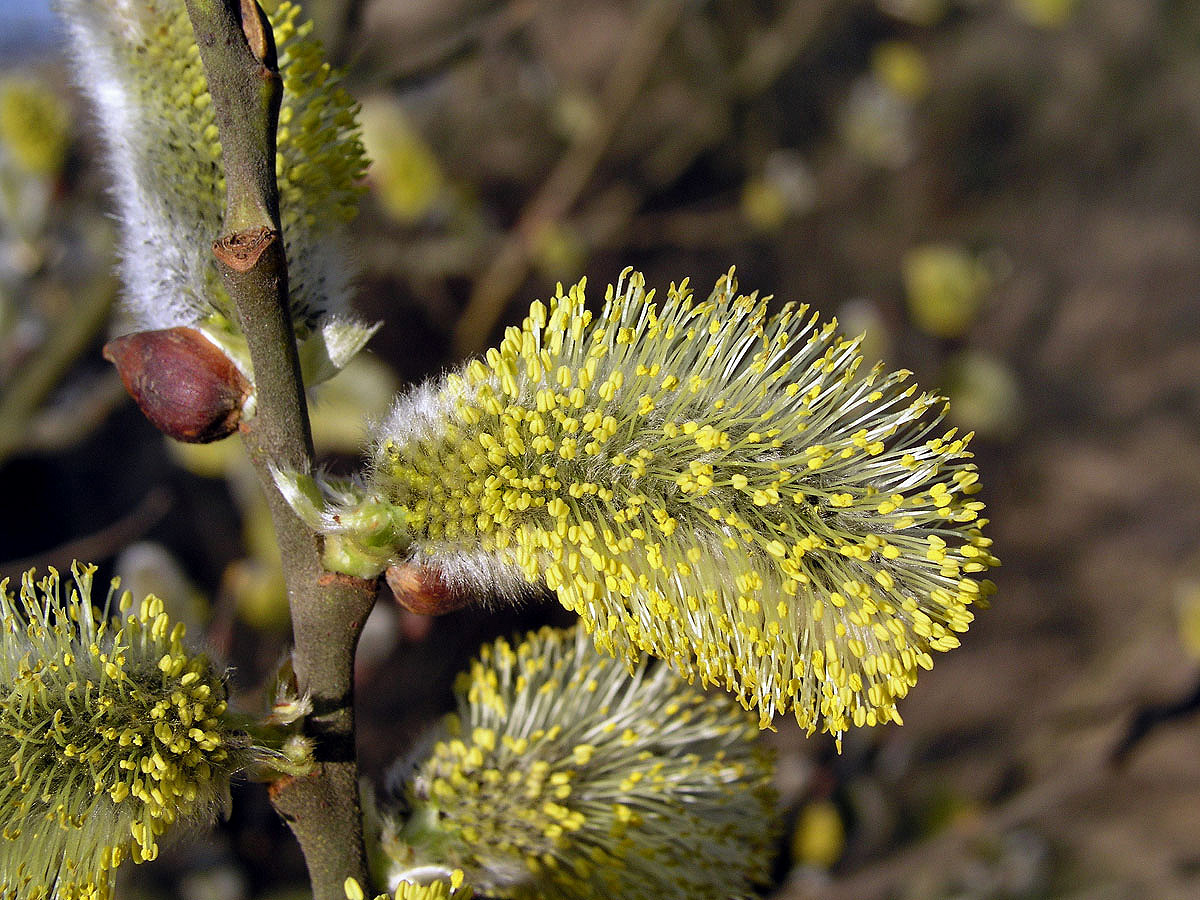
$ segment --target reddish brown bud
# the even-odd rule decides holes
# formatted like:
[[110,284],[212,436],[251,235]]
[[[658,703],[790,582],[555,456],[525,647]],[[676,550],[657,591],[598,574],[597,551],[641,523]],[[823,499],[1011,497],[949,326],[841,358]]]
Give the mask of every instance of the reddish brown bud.
[[455,611],[467,605],[471,598],[463,593],[456,592],[436,570],[413,564],[388,566],[384,577],[398,604],[409,611],[420,615],[435,616]]
[[133,333],[114,339],[103,348],[103,356],[115,365],[126,389],[152,424],[170,437],[189,443],[207,443],[226,437],[237,429],[244,403],[253,387],[228,357],[199,331],[189,326]]

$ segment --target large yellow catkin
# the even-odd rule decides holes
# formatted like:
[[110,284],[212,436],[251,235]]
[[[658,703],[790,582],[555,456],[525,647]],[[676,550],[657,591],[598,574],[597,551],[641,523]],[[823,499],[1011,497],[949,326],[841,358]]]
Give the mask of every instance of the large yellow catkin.
[[898,704],[937,652],[952,649],[994,586],[982,576],[994,565],[967,435],[940,428],[945,402],[910,383],[910,372],[865,369],[858,345],[803,307],[785,306],[772,317],[764,300],[739,294],[732,277],[723,278],[706,300],[697,300],[684,281],[657,303],[638,274],[626,272],[596,317],[586,308],[583,283],[532,309],[485,357],[403,398],[376,431],[364,484],[326,484],[324,509],[311,482],[282,475],[280,483],[299,511],[327,533],[327,566],[367,577],[393,562],[413,561],[432,570],[459,593],[506,593],[522,582],[544,583],[609,653],[632,661],[645,652],[666,660],[687,679],[728,689],[767,726],[776,713],[792,711],[802,727],[840,734],[850,727],[899,721]]

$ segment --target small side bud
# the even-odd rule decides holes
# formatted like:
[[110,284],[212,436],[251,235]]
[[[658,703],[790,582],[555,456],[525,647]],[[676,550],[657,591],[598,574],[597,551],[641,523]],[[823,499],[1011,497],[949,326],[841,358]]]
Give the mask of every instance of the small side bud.
[[181,326],[166,329],[138,332],[117,338],[105,345],[102,355],[115,365],[126,389],[149,420],[162,432],[175,439],[190,443],[208,443],[226,437],[237,429],[245,402],[251,394],[252,386],[229,358],[197,329]]
[[391,565],[386,569],[385,579],[398,604],[412,613],[429,616],[435,616],[453,612],[467,605],[471,598],[466,594],[453,588],[440,573],[432,568],[411,564]]
[[267,721],[270,725],[290,725],[311,714],[313,709],[312,700],[310,693],[300,693],[291,655],[289,653],[276,674],[272,711]]
[[244,274],[254,268],[260,258],[280,237],[279,232],[267,227],[263,226],[235,232],[225,236],[212,244],[212,250],[215,257],[235,272]]
[[313,774],[316,768],[313,739],[302,735],[290,735],[284,742],[281,749],[283,759],[274,762],[274,767],[285,773],[294,777],[300,777]]

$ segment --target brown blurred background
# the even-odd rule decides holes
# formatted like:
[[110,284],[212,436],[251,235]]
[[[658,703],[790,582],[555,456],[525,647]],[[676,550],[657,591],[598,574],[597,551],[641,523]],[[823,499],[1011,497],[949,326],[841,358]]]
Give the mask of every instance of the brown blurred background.
[[[850,734],[842,754],[784,721],[767,739],[778,748],[787,827],[772,895],[791,900],[1099,900],[1200,898],[1200,176],[1200,5],[1182,0],[712,0],[515,0],[310,0],[306,5],[364,107],[365,140],[376,161],[353,245],[362,267],[358,309],[385,322],[367,361],[317,395],[318,436],[332,467],[352,468],[363,417],[382,413],[390,393],[485,347],[535,299],[586,274],[594,297],[629,264],[661,288],[687,275],[701,293],[732,265],[743,287],[811,304],[865,337],[867,351],[950,395],[954,422],[972,431],[1001,567],[995,603],[901,705],[906,725]],[[56,35],[31,4],[8,3],[0,102],[0,572],[91,558],[135,589],[164,592],[234,667],[247,704],[286,644],[286,612],[257,490],[232,442],[194,452],[171,447],[134,410],[98,353],[115,290],[104,170],[86,105],[70,87]],[[362,650],[362,761],[375,777],[449,701],[448,682],[480,641],[562,615],[548,604],[418,621],[382,607]],[[302,862],[256,785],[239,788],[233,819],[213,836],[190,836],[130,881],[127,895],[189,899],[303,896]]]

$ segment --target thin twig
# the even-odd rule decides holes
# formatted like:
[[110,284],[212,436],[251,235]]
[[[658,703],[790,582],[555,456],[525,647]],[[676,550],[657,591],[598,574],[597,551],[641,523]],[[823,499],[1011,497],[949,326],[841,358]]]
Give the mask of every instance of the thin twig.
[[29,423],[27,437],[22,448],[22,453],[37,454],[57,454],[75,445],[94,430],[117,409],[131,400],[116,371],[106,371],[94,375],[83,384],[67,393],[53,404],[38,411]]
[[462,10],[448,5],[446,14],[436,28],[423,29],[417,35],[411,35],[400,53],[395,52],[394,43],[386,32],[374,54],[368,49],[372,71],[377,72],[379,81],[392,92],[400,93],[445,74],[448,69],[479,54],[486,48],[500,45],[527,25],[539,8],[536,0],[508,0],[504,2],[489,1],[483,5],[469,9],[464,20]]
[[803,2],[788,4],[777,20],[770,27],[750,40],[750,48],[732,70],[733,93],[741,98],[755,96],[768,88],[794,61],[799,53],[804,49],[833,4],[825,0],[821,2]]
[[306,733],[315,740],[317,771],[311,776],[281,780],[272,787],[272,802],[297,836],[308,866],[315,900],[343,900],[346,877],[368,883],[358,798],[353,709],[353,660],[357,641],[375,595],[375,582],[324,574],[321,564],[321,539],[296,518],[272,482],[270,465],[305,473],[312,470],[312,439],[288,302],[287,274],[275,176],[276,133],[282,90],[271,27],[254,0],[186,0],[204,65],[220,137],[227,189],[225,233],[212,247],[250,349],[257,403],[257,414],[241,427],[246,446],[267,494],[285,573],[295,641],[293,660],[300,690],[313,696],[314,712],[305,722]]

